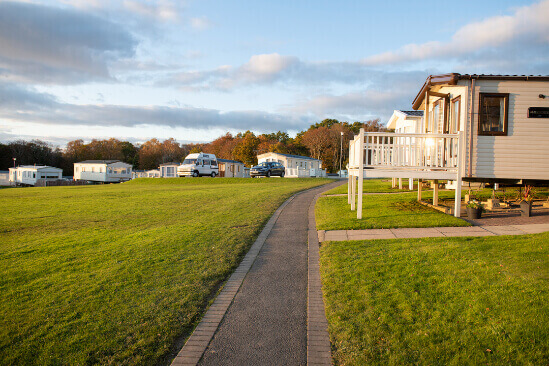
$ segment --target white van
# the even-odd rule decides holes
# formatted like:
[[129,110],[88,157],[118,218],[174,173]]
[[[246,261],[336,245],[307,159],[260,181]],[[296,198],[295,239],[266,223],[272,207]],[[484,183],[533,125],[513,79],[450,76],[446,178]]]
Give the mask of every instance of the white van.
[[177,174],[179,177],[190,176],[196,177],[203,176],[209,176],[214,177],[218,175],[219,170],[216,157],[214,154],[207,154],[200,152],[202,153],[197,153],[189,154],[185,159],[181,165],[177,169]]

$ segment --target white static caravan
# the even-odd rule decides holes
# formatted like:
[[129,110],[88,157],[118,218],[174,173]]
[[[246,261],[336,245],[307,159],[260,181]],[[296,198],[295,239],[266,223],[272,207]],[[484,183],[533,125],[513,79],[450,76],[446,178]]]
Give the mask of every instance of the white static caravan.
[[271,152],[257,155],[258,163],[265,162],[279,162],[286,168],[285,175],[287,177],[326,177],[326,172],[322,168],[322,161],[314,158],[303,156],[287,154]]
[[160,178],[160,170],[158,169],[151,169],[153,170],[149,170],[145,171],[145,177],[150,178]]
[[20,166],[16,168],[9,168],[9,180],[12,184],[17,185],[27,185],[34,186],[39,179],[54,179],[52,180],[62,179],[62,169],[49,166],[39,165],[30,165],[26,166]]
[[89,160],[75,163],[74,164],[74,180],[83,180],[92,182],[113,183],[128,181],[132,178],[132,165],[116,160]]
[[173,178],[177,177],[177,169],[181,164],[182,163],[174,162],[168,162],[170,163],[165,163],[160,165],[159,167],[160,177],[167,178]]
[[132,179],[143,178],[147,177],[147,172],[146,174],[145,170],[132,170]]
[[423,111],[418,111],[414,110],[410,111],[398,110],[394,110],[392,115],[387,124],[387,129],[393,130],[397,133],[422,133],[421,129],[423,125]]
[[7,171],[0,171],[0,186],[8,186],[12,184],[10,184],[9,175],[9,170]]
[[456,73],[429,77],[413,102],[413,109],[424,109],[426,123],[424,127],[426,133],[452,134],[462,132],[464,136],[463,163],[461,170],[463,180],[468,181],[515,183],[525,184],[549,180],[549,92],[549,76],[468,75],[461,75]]
[[[516,183],[526,184],[549,180],[549,95],[549,76],[468,75],[454,74],[430,75],[413,102],[414,110],[424,110],[424,122],[420,133],[360,133],[350,144],[350,173],[355,179],[349,179],[350,191],[356,193],[355,178],[359,183],[358,192],[361,192],[361,180],[365,177],[411,177],[422,179],[455,181],[456,197],[454,215],[459,217],[461,184],[462,180],[469,181]],[[353,210],[355,197],[353,193],[349,198]],[[359,193],[358,198],[360,208],[362,197]],[[361,215],[361,208],[356,216]]]
[[236,177],[240,178],[245,177],[245,166],[242,162],[233,160],[223,159],[218,158],[217,161],[219,169],[219,177]]

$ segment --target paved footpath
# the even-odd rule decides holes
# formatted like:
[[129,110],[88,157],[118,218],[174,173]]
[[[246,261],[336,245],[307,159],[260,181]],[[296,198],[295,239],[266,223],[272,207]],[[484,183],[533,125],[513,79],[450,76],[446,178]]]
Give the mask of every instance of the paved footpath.
[[324,186],[311,189],[296,195],[277,210],[260,235],[239,267],[231,277],[172,364],[177,365],[199,364],[204,365],[307,365],[307,330],[308,252],[309,216],[310,205],[319,194],[343,183],[335,182]]
[[513,235],[535,234],[549,231],[549,223],[544,223],[540,224],[507,225],[491,226],[451,227],[413,228],[381,229],[359,230],[336,230],[330,231],[318,230],[318,238],[320,242],[327,241],[367,240],[382,239],[416,238],[425,237],[449,237],[482,236]]

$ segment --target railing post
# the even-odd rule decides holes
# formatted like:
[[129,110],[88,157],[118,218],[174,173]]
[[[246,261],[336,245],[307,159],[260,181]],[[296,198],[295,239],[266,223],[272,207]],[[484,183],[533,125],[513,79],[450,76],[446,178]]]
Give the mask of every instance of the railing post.
[[457,164],[456,175],[455,202],[454,211],[454,216],[459,218],[461,215],[461,195],[462,179],[463,157],[462,157],[464,137],[464,132],[460,130],[458,138]]
[[355,210],[356,194],[356,177],[354,174],[350,177],[352,177],[351,184],[351,210],[353,211]]
[[357,215],[357,219],[361,219],[362,217],[363,188],[364,168],[364,129],[361,127],[359,137],[359,147],[360,151],[359,158],[358,186],[358,200]]

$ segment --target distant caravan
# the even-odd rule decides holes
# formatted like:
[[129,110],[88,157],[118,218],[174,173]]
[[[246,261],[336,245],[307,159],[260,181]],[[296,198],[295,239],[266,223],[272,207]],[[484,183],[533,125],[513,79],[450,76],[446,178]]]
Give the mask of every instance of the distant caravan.
[[194,177],[207,176],[215,177],[219,174],[219,170],[216,156],[213,154],[207,154],[200,152],[202,153],[197,153],[189,154],[185,159],[181,165],[177,169],[177,176],[180,177],[190,176]]

